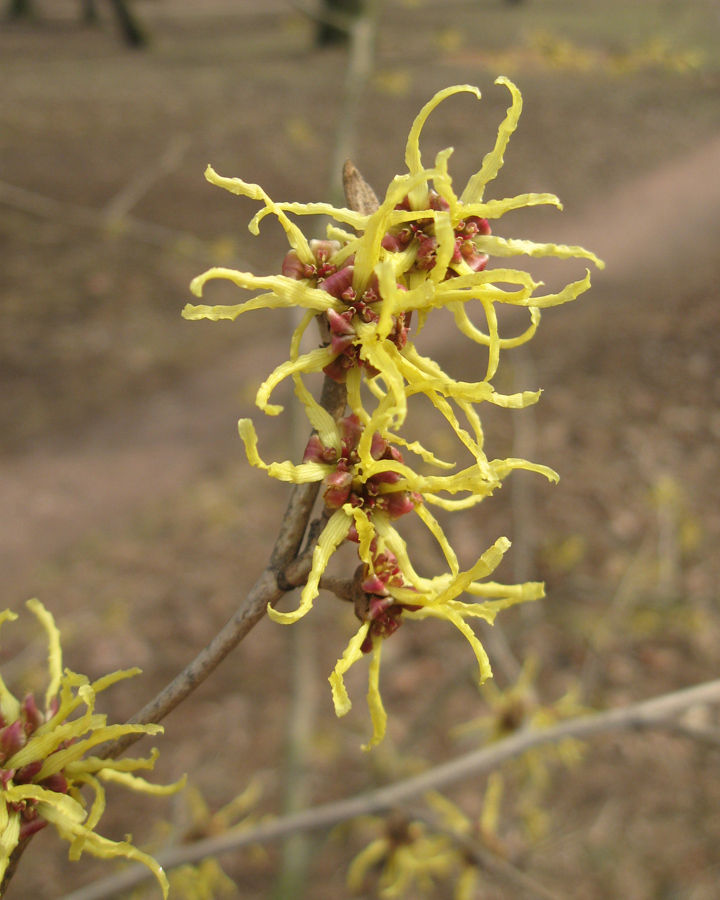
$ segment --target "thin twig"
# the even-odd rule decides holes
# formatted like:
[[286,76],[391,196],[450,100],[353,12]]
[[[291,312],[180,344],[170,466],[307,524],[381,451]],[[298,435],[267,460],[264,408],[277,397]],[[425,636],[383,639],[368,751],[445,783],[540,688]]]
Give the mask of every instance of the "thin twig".
[[190,144],[190,137],[186,134],[180,134],[173,138],[157,162],[141,170],[123,188],[105,207],[104,214],[108,222],[123,221],[130,212],[158,181],[178,168]]
[[[127,236],[154,247],[205,263],[217,263],[217,255],[206,242],[192,234],[145,221],[129,215],[109,220],[106,212],[70,203],[66,203],[8,183],[0,181],[0,203],[41,218],[96,230],[110,235]],[[251,267],[242,259],[232,258],[227,264],[250,272]]]
[[[316,807],[265,823],[253,829],[229,832],[159,854],[157,860],[166,870],[253,844],[275,840],[299,830],[327,829],[351,818],[383,812],[400,806],[432,789],[440,789],[448,785],[491,770],[535,747],[570,737],[582,739],[614,731],[662,728],[686,710],[699,705],[720,703],[720,679],[624,707],[565,721],[545,730],[524,729],[504,740],[471,752],[420,774],[345,800]],[[60,900],[105,900],[153,876],[146,868],[137,866],[63,896]]]
[[[238,610],[214,638],[183,671],[137,714],[130,719],[129,723],[150,724],[158,723],[204,681],[265,615],[268,605],[274,605],[295,585],[289,585],[284,576],[285,571],[298,555],[319,489],[319,482],[295,485],[268,565],[259,577]],[[345,387],[326,377],[320,403],[335,419],[343,415],[346,402]],[[102,758],[115,758],[143,735],[135,733],[124,736],[101,747],[96,755]]]

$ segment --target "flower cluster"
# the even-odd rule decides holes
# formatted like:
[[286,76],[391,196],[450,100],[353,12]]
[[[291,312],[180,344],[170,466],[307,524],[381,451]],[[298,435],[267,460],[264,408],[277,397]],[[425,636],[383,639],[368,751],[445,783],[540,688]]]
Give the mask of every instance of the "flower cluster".
[[[235,306],[186,306],[185,318],[232,319],[252,309],[302,307],[306,312],[291,338],[290,357],[260,385],[255,403],[269,415],[278,415],[283,407],[269,403],[274,388],[289,377],[315,431],[301,463],[263,461],[258,451],[256,431],[248,418],[238,424],[250,463],[277,479],[294,483],[322,482],[328,520],[314,550],[312,569],[295,612],[267,611],[276,622],[294,623],[311,608],[330,557],[345,540],[356,541],[361,565],[361,602],[355,606],[362,623],[330,677],[336,712],[343,716],[351,707],[342,676],[354,662],[371,650],[369,703],[375,731],[368,747],[382,739],[386,719],[378,688],[381,643],[406,619],[442,618],[453,623],[469,640],[478,660],[481,682],[491,673],[487,656],[466,619],[476,617],[492,622],[499,609],[542,596],[542,584],[504,585],[487,581],[510,544],[502,537],[465,572],[430,507],[452,510],[468,509],[493,492],[514,468],[530,469],[556,481],[553,470],[518,459],[487,459],[477,404],[486,401],[507,408],[521,408],[537,401],[540,392],[499,394],[490,383],[498,368],[501,350],[519,346],[533,337],[543,308],[572,300],[589,287],[589,274],[554,294],[535,295],[540,285],[526,271],[490,266],[490,259],[526,256],[584,257],[602,266],[593,254],[578,247],[508,239],[493,235],[490,222],[513,210],[540,204],[561,205],[552,194],[526,194],[502,200],[483,200],[485,185],[496,177],[522,108],[520,93],[510,81],[500,77],[513,98],[493,148],[458,197],[447,169],[452,149],[441,151],[430,169],[423,165],[418,142],[427,117],[442,100],[464,90],[480,97],[478,89],[463,85],[442,90],[421,110],[410,131],[406,151],[407,174],[395,177],[375,210],[361,212],[320,203],[275,203],[260,186],[206,172],[209,182],[264,203],[249,225],[255,235],[264,216],[275,215],[291,244],[279,275],[265,276],[213,267],[192,282],[191,289],[200,297],[207,281],[221,277],[260,294]],[[455,381],[432,359],[419,353],[413,340],[436,309],[448,309],[462,335],[487,349],[487,370],[479,382]],[[458,470],[418,442],[407,442],[399,433],[407,417],[409,398],[424,394],[456,436],[472,464]],[[410,512],[419,518],[434,536],[447,562],[447,572],[429,579],[417,574],[395,522]],[[322,373],[346,386],[350,414],[337,423],[310,393],[302,377]],[[528,327],[518,336],[500,337],[496,303],[525,307],[531,316]],[[330,216],[326,241],[309,241],[290,216]],[[301,354],[301,340],[314,319],[325,339],[321,347]],[[405,458],[410,454],[435,474],[421,474]],[[480,599],[473,603],[459,599],[463,592]],[[478,312],[485,318],[485,329],[474,323]]]
[[[114,672],[92,683],[84,676],[63,668],[59,634],[51,614],[35,599],[26,603],[47,632],[49,645],[48,666],[50,679],[43,710],[39,709],[32,693],[19,702],[0,679],[0,870],[1,883],[13,851],[21,841],[50,824],[54,825],[59,835],[70,842],[70,860],[77,860],[83,851],[105,858],[122,857],[142,862],[154,872],[166,897],[169,886],[165,874],[152,857],[134,847],[128,840],[116,842],[101,836],[95,831],[105,807],[105,792],[102,782],[120,784],[131,789],[158,795],[176,792],[184,786],[184,780],[169,786],[153,785],[133,773],[140,769],[153,769],[157,756],[156,750],[148,759],[109,760],[85,755],[91,748],[130,733],[158,734],[164,730],[158,725],[107,725],[106,716],[94,712],[97,694],[119,681],[139,673],[138,669]],[[86,785],[94,792],[94,799],[88,814],[82,790]],[[18,617],[9,610],[0,613],[0,624]],[[84,713],[76,715],[84,707]]]

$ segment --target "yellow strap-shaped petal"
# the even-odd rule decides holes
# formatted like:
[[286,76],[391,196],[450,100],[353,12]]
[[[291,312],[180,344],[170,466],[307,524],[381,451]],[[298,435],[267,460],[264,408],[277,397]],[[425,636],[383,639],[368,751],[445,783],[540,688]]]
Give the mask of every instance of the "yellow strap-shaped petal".
[[251,419],[239,419],[238,426],[239,434],[244,444],[248,460],[252,466],[267,471],[270,476],[279,480],[298,484],[315,482],[320,481],[333,471],[333,466],[324,464],[312,462],[295,465],[289,461],[267,464],[260,458],[257,448],[258,437]]
[[539,464],[531,463],[526,460],[515,458],[508,458],[503,460],[494,460],[489,463],[497,474],[498,478],[503,479],[512,471],[516,469],[521,469],[538,473],[543,475],[551,482],[556,484],[559,480],[559,475],[553,470],[546,466]]
[[[460,92],[468,92],[474,94],[478,100],[482,97],[478,88],[469,85],[460,85],[447,88],[435,94],[429,102],[425,104],[411,126],[406,147],[405,160],[409,172],[414,175],[420,173],[422,169],[421,153],[419,146],[420,135],[426,121],[431,112],[446,98]],[[410,193],[411,207],[415,209],[419,208],[426,202],[427,186],[420,185]]]
[[552,205],[562,211],[563,207],[558,197],[549,193],[526,193],[510,198],[489,200],[481,203],[463,203],[460,207],[463,217],[476,216],[491,219],[499,218],[507,212],[518,209],[542,205]]
[[[259,227],[259,222],[268,215],[276,213],[274,208],[297,215],[314,215],[327,216],[335,220],[346,224],[359,231],[364,229],[368,216],[343,207],[335,207],[330,204],[322,202],[314,202],[306,204],[295,202],[276,202],[273,209],[267,208],[260,211],[254,216],[251,225],[255,228]],[[331,261],[335,262],[335,257],[331,257]]]
[[[300,229],[290,221],[278,204],[275,203],[259,185],[248,183],[239,178],[229,178],[218,175],[209,165],[205,172],[205,177],[210,183],[223,188],[235,194],[245,196],[251,199],[264,202],[269,211],[276,215],[287,236],[289,243],[304,263],[312,263],[313,257],[307,240]],[[259,231],[257,223],[253,220],[248,227],[252,234],[257,235]]]
[[79,773],[94,774],[103,769],[112,769],[122,772],[131,772],[141,769],[147,769],[152,770],[159,756],[159,752],[156,748],[152,748],[150,757],[142,758],[104,759],[91,756],[78,761],[67,764],[64,771],[72,777]]
[[51,701],[55,698],[59,691],[62,675],[62,651],[60,643],[60,633],[50,612],[36,599],[27,600],[26,605],[41,623],[48,636],[48,668],[50,676],[50,682],[47,689],[45,703],[47,709]]
[[343,676],[353,664],[364,657],[361,648],[369,629],[371,623],[365,622],[351,639],[329,678],[332,691],[332,696],[336,715],[341,718],[350,711],[352,705],[344,684]]
[[382,837],[374,840],[352,860],[347,872],[346,883],[349,890],[355,893],[362,892],[366,874],[383,860],[389,851],[390,845],[388,838]]
[[469,584],[479,579],[485,578],[493,572],[500,563],[504,554],[510,548],[510,542],[507,538],[501,537],[485,552],[471,569],[457,576],[446,590],[442,592],[434,599],[433,604],[438,606],[459,596]]
[[[521,255],[525,255],[535,258],[551,256],[563,259],[572,258],[585,258],[591,260],[600,269],[604,269],[604,263],[591,252],[581,247],[550,243],[537,243],[529,240],[507,239],[492,235],[484,235],[475,239],[477,249],[492,256],[501,257],[511,257]],[[532,305],[540,305],[533,300]]]
[[155,860],[148,854],[142,852],[127,841],[115,842],[90,831],[81,824],[70,821],[56,808],[48,802],[38,803],[38,813],[48,821],[55,825],[61,835],[71,840],[79,836],[86,838],[83,849],[95,856],[107,859],[121,857],[140,862],[147,866],[157,878],[163,893],[163,897],[167,899],[169,886],[164,872]]
[[[11,723],[15,721],[18,717],[20,709],[20,703],[8,689],[0,674],[0,710],[6,722]],[[0,612],[0,626],[7,621],[13,621],[17,619],[17,614],[8,609],[4,611]]]
[[105,781],[120,784],[129,789],[140,792],[158,796],[172,795],[184,789],[187,783],[187,775],[183,775],[178,781],[165,785],[154,784],[139,776],[126,772],[119,771],[113,768],[106,768],[98,771],[98,776]]
[[440,525],[427,508],[420,504],[416,506],[415,511],[418,516],[424,523],[436,539],[441,548],[453,575],[459,574],[459,566],[457,557]]
[[164,732],[163,727],[158,725],[145,725],[123,724],[99,727],[93,732],[92,736],[65,749],[56,751],[46,760],[37,776],[37,780],[41,781],[53,774],[61,771],[70,762],[78,760],[90,749],[108,740],[112,740],[130,734],[139,733],[153,735]]
[[307,582],[302,591],[298,609],[290,613],[281,612],[268,605],[268,615],[273,621],[283,624],[291,624],[299,620],[311,609],[314,598],[318,595],[320,578],[326,567],[330,558],[337,548],[347,537],[352,519],[349,505],[345,504],[347,508],[337,510],[328,521],[313,552],[312,567]]
[[3,808],[0,814],[0,881],[4,878],[5,872],[9,863],[10,856],[19,842],[19,836],[21,824],[21,818],[20,813],[7,809],[5,802],[0,803]]
[[506,78],[502,76],[495,80],[495,84],[505,84],[512,94],[512,102],[505,119],[501,124],[499,128],[495,146],[484,158],[481,168],[469,181],[461,196],[461,203],[466,204],[475,203],[482,200],[486,184],[496,177],[504,161],[504,153],[510,138],[517,126],[522,109],[522,98],[516,86]]
[[261,385],[256,395],[255,401],[257,406],[268,415],[278,415],[283,411],[283,407],[279,405],[270,405],[268,401],[273,390],[286,378],[298,373],[316,373],[321,371],[334,360],[337,354],[328,347],[314,350],[307,353],[295,360],[286,361],[276,368],[272,373]]
[[382,638],[374,636],[372,640],[373,646],[369,669],[369,678],[367,700],[373,726],[373,734],[369,742],[360,748],[364,751],[369,751],[383,740],[386,731],[387,715],[382,703],[379,687],[379,679]]

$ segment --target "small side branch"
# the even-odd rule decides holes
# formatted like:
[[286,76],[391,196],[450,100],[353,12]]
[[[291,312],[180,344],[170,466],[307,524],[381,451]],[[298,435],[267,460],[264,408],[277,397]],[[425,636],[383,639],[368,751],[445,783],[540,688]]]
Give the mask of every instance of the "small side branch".
[[[504,740],[476,750],[418,775],[349,799],[316,807],[267,822],[253,829],[226,833],[158,854],[157,861],[167,869],[231,851],[247,845],[275,840],[297,831],[326,829],[353,818],[380,813],[399,807],[430,790],[441,789],[453,783],[496,769],[505,762],[521,755],[532,748],[571,737],[583,739],[615,731],[675,727],[676,718],[692,707],[720,703],[720,679],[629,706],[567,720],[545,730],[523,730]],[[59,900],[105,900],[153,876],[143,867],[134,867],[117,875],[99,881],[66,895]]]

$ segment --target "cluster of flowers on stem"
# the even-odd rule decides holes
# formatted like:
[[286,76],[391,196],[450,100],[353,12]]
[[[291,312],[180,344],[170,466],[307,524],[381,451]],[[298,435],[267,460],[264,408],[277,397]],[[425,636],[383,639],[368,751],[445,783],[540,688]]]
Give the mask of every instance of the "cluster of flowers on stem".
[[[169,786],[154,785],[133,773],[153,768],[158,755],[154,750],[149,758],[113,760],[86,755],[93,747],[131,733],[157,734],[164,730],[158,725],[108,725],[106,716],[95,712],[96,695],[117,682],[139,674],[139,669],[119,671],[90,682],[87,677],[63,668],[59,633],[52,616],[36,599],[26,604],[46,630],[49,647],[48,659],[49,681],[42,712],[30,692],[21,703],[8,689],[0,675],[0,884],[9,866],[11,855],[19,843],[50,824],[70,843],[70,860],[77,860],[84,851],[103,858],[124,858],[142,862],[154,872],[166,897],[168,890],[167,878],[154,859],[131,844],[130,839],[115,842],[100,835],[95,830],[105,808],[105,783],[116,783],[137,791],[159,795],[177,792],[184,786],[185,780]],[[81,790],[86,786],[95,794],[89,813]],[[18,617],[7,609],[0,614],[0,624]]]
[[[199,297],[208,280],[222,278],[260,294],[235,306],[187,305],[185,318],[233,319],[252,309],[301,307],[306,312],[292,335],[289,359],[273,371],[257,391],[256,404],[269,415],[278,415],[283,407],[269,403],[274,388],[289,377],[315,431],[300,464],[262,461],[252,420],[242,418],[238,427],[250,463],[279,480],[295,483],[322,482],[327,521],[314,550],[311,570],[296,611],[267,610],[272,620],[289,625],[308,613],[318,593],[320,578],[335,550],[347,540],[356,542],[360,561],[357,610],[361,623],[330,677],[336,712],[343,716],[351,706],[343,680],[345,671],[371,651],[369,703],[373,724],[372,747],[384,736],[386,717],[378,691],[381,644],[407,619],[442,618],[452,623],[465,635],[477,657],[481,682],[491,674],[488,659],[467,618],[480,618],[491,623],[500,609],[542,596],[542,584],[504,585],[488,580],[510,544],[500,537],[468,571],[461,571],[456,554],[430,508],[468,510],[494,491],[514,468],[530,469],[557,481],[553,470],[518,458],[488,459],[483,448],[483,432],[476,406],[484,401],[506,408],[522,408],[537,401],[540,391],[501,395],[492,384],[502,350],[519,346],[533,337],[543,308],[571,301],[589,287],[589,274],[554,294],[535,294],[541,284],[524,271],[489,264],[491,259],[518,256],[584,257],[602,265],[593,254],[579,247],[502,238],[493,234],[490,222],[513,210],[543,204],[561,206],[555,195],[531,193],[500,200],[483,200],[486,184],[496,177],[522,108],[520,92],[508,79],[500,78],[513,97],[495,144],[459,196],[447,168],[452,149],[439,152],[432,167],[423,166],[418,141],[431,110],[452,94],[467,92],[480,96],[477,88],[464,85],[442,90],[425,105],[413,123],[406,147],[407,174],[395,177],[374,212],[362,212],[321,203],[275,203],[260,186],[206,171],[209,182],[264,204],[248,226],[255,235],[264,216],[275,215],[291,244],[279,275],[263,276],[216,267],[195,278],[190,288]],[[415,347],[414,339],[437,309],[449,310],[461,334],[485,348],[488,367],[478,382],[457,381]],[[409,398],[424,394],[454,434],[472,463],[461,468],[437,457],[418,441],[409,442],[399,434],[407,417]],[[396,522],[409,513],[419,518],[437,541],[447,564],[447,571],[429,579],[417,573]],[[350,414],[337,421],[314,399],[303,378],[318,372],[346,385]],[[496,303],[527,308],[531,322],[520,335],[500,337]],[[292,217],[319,215],[332,218],[325,241],[308,240]],[[301,354],[302,337],[315,319],[326,339],[319,348]],[[437,474],[419,474],[409,457]],[[485,318],[485,328],[476,324],[477,312]]]

